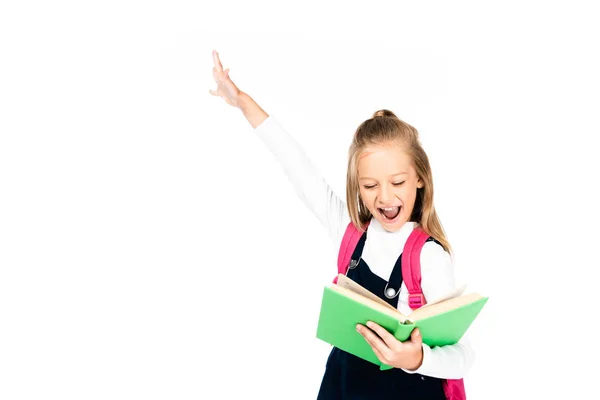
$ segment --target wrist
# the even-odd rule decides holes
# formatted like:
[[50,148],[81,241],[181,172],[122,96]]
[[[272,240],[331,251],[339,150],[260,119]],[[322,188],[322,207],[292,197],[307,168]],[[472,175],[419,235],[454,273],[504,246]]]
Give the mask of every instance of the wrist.
[[241,110],[246,118],[253,128],[255,128],[263,122],[268,116],[268,115],[247,93],[240,91],[237,100],[238,106]]

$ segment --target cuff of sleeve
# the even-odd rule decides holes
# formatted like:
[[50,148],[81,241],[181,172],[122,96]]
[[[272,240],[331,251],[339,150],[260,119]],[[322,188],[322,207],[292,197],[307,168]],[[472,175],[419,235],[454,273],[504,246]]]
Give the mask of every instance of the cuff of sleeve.
[[265,131],[269,131],[272,124],[276,123],[275,119],[270,115],[268,115],[259,125],[254,128],[254,131],[259,134],[265,134]]
[[266,119],[259,124],[254,130],[257,136],[264,143],[271,153],[273,153],[279,160],[283,157],[289,157],[294,154],[299,153],[294,139],[289,134],[286,130],[284,130],[277,120],[273,116],[269,115]]
[[432,355],[431,353],[431,349],[427,344],[423,343],[422,342],[423,355],[423,359],[420,367],[415,370],[401,369],[404,371],[411,374],[422,374],[423,372],[428,370]]

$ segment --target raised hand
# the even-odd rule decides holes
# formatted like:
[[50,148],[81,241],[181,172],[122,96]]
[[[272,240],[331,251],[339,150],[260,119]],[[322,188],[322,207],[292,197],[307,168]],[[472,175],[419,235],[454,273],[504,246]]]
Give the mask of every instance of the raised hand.
[[240,102],[241,92],[229,77],[229,68],[224,71],[218,54],[216,50],[213,50],[213,57],[214,63],[213,72],[213,76],[217,84],[217,90],[209,89],[209,94],[222,97],[229,105],[240,108]]

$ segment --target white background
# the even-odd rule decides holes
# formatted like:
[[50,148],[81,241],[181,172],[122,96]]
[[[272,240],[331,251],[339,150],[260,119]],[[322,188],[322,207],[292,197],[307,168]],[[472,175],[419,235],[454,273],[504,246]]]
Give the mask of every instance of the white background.
[[217,49],[233,80],[296,137],[339,195],[344,196],[346,152],[355,128],[377,110],[385,107],[418,128],[433,168],[437,208],[456,255],[457,273],[474,289],[491,297],[471,332],[478,359],[465,381],[470,400],[582,395],[598,388],[591,371],[597,366],[597,331],[587,327],[586,308],[599,303],[593,295],[598,267],[598,199],[590,193],[596,186],[599,95],[598,26],[596,16],[585,3],[477,2],[411,2],[341,3],[229,2],[201,5],[196,2],[7,2],[0,7],[0,399],[237,399],[311,399],[316,397],[329,347],[315,338],[320,295],[335,273],[337,252],[314,216],[303,206],[277,163],[240,112],[207,92],[213,84],[211,50]]

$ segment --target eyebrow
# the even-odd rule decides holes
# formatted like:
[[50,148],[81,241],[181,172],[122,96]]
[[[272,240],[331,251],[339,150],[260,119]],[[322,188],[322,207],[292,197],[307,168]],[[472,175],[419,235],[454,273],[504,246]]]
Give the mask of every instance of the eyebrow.
[[[401,175],[408,175],[408,173],[406,172],[402,172],[398,173],[395,174],[389,176],[392,177],[393,177]],[[360,180],[358,181],[362,180],[366,180],[370,179],[372,180],[376,180],[376,179],[368,177],[363,177],[358,179]]]

